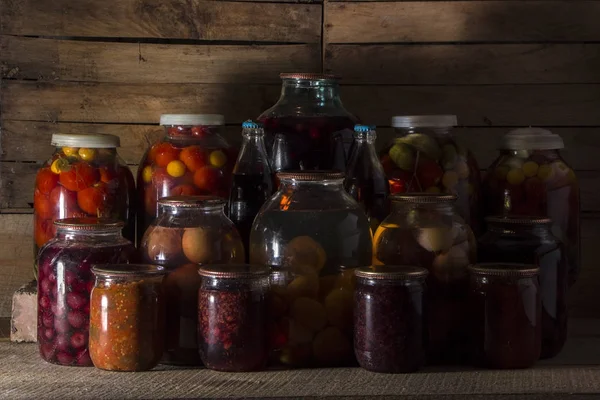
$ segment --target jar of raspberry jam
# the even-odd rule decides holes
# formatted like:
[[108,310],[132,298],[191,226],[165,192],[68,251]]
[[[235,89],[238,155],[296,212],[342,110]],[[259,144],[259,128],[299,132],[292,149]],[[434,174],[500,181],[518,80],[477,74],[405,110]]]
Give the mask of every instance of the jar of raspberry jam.
[[536,265],[501,263],[484,263],[469,267],[470,275],[470,286],[469,295],[472,355],[474,363],[479,366],[500,369],[514,369],[531,367],[540,357],[541,345],[541,298],[538,277],[539,269]]
[[225,119],[222,115],[204,114],[166,114],[161,116],[160,124],[165,127],[165,137],[151,146],[142,158],[138,172],[138,202],[139,206],[137,222],[138,236],[138,246],[142,235],[158,215],[157,201],[162,197],[182,195],[212,195],[227,199],[231,182],[231,173],[237,157],[237,153],[220,134]]
[[269,290],[269,281],[270,269],[265,266],[239,265],[212,265],[200,267],[199,271],[202,281],[198,297],[199,322],[198,327],[200,344],[199,349],[201,359],[207,368],[222,371],[234,372],[263,370],[266,366],[268,354],[267,347],[267,298]]
[[132,243],[122,237],[123,222],[88,217],[66,219],[55,221],[56,236],[41,249],[38,258],[39,271],[38,282],[38,343],[41,357],[48,362],[64,365],[92,366],[88,350],[88,340],[90,309],[90,293],[94,285],[94,279],[91,270],[93,264],[128,263],[134,255],[135,249]]
[[356,269],[356,288],[354,298],[354,347],[356,356],[361,367],[374,372],[395,373],[414,372],[422,366],[425,360],[425,346],[426,336],[424,307],[425,281],[429,271],[421,267],[401,266],[374,266]]

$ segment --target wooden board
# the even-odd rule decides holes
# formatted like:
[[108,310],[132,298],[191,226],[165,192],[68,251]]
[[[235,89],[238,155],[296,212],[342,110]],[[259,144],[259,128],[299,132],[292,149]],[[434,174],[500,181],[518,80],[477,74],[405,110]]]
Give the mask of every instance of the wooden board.
[[542,83],[600,83],[600,44],[478,44],[466,45],[462,44],[442,45],[327,45],[324,57],[324,67],[327,72],[342,76],[345,84],[406,84],[410,85],[425,84],[519,84]]
[[283,71],[319,71],[321,66],[320,44],[300,45],[259,45],[253,46],[231,45],[178,45],[135,43],[93,42],[0,36],[0,57],[2,61],[2,78],[21,79],[102,82],[149,83],[280,83],[279,73]]
[[25,0],[1,0],[2,17],[0,21],[0,33],[14,35],[51,36],[186,39],[221,41],[225,40],[250,42],[261,41],[307,43],[319,43],[321,34],[321,4],[311,4],[277,3],[192,0],[188,1],[170,0],[108,0],[104,1],[88,0],[61,0],[47,1]]
[[336,2],[325,2],[324,21],[325,43],[389,43],[412,42],[550,42],[600,41],[600,26],[597,22],[597,17],[600,13],[600,1],[500,1],[447,1],[355,2],[348,3]]

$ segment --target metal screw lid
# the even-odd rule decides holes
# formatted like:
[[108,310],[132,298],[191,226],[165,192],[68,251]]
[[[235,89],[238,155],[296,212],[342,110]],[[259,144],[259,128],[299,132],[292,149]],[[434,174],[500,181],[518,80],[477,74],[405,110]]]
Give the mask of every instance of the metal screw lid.
[[427,269],[421,267],[415,266],[384,265],[383,265],[376,266],[362,267],[355,270],[355,275],[360,278],[395,280],[405,280],[422,279],[426,278],[429,273]]
[[564,142],[560,136],[546,129],[530,127],[515,129],[510,131],[502,137],[499,149],[504,150],[556,150],[564,148]]
[[287,79],[308,80],[339,80],[340,77],[332,74],[312,73],[281,73],[280,76],[281,79]]
[[115,148],[120,147],[120,139],[118,136],[106,134],[66,134],[58,133],[51,136],[51,145],[57,147],[74,147],[97,148]]
[[219,197],[215,196],[189,196],[182,195],[178,196],[172,196],[160,198],[157,203],[161,206],[168,206],[186,208],[202,208],[224,206],[226,202],[225,200]]
[[471,274],[483,276],[508,277],[516,278],[537,276],[539,273],[539,268],[535,265],[511,263],[483,263],[479,264],[471,265],[467,268]]
[[160,125],[163,126],[213,126],[224,125],[224,116],[219,114],[163,114],[160,118]]
[[333,171],[315,170],[313,171],[290,171],[280,172],[276,174],[279,179],[283,180],[312,181],[316,181],[333,180],[344,179],[344,172]]
[[489,216],[485,218],[486,222],[493,224],[505,224],[524,225],[551,224],[551,219],[547,217],[531,216]]
[[86,217],[82,217],[78,218],[69,218],[56,220],[54,224],[57,228],[81,231],[95,231],[118,230],[122,229],[124,226],[124,222],[114,219],[108,218]]
[[413,115],[411,116],[394,116],[391,121],[392,127],[399,128],[425,128],[429,127],[434,128],[453,127],[458,124],[456,115]]
[[207,277],[227,279],[252,279],[266,277],[270,275],[271,270],[268,266],[243,264],[231,264],[229,265],[204,265],[199,268],[198,273],[200,276]]
[[458,196],[451,194],[420,193],[405,193],[403,194],[398,194],[390,195],[389,197],[391,201],[399,202],[403,202],[415,204],[431,204],[454,203]]
[[148,264],[103,264],[101,265],[93,265],[91,269],[94,274],[98,276],[113,277],[136,276],[136,277],[164,275],[168,273],[168,270],[163,266]]

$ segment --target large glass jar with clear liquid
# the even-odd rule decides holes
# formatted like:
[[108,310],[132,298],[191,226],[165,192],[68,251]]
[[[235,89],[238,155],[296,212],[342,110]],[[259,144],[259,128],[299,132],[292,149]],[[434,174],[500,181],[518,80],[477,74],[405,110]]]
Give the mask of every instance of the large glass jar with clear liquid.
[[361,207],[343,188],[343,173],[315,171],[311,172],[287,172],[278,174],[281,184],[278,191],[263,207],[253,223],[250,239],[250,263],[271,266],[273,270],[271,284],[272,291],[269,327],[269,340],[273,362],[295,367],[316,366],[339,366],[356,364],[352,343],[353,272],[356,267],[370,265],[372,257],[372,239],[368,219]]

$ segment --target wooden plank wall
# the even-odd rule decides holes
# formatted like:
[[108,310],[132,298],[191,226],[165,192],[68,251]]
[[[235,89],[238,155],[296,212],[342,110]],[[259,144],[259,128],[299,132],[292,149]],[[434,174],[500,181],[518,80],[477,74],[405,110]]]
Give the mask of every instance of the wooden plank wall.
[[573,315],[598,316],[600,309],[596,294],[600,276],[595,267],[593,246],[600,237],[600,192],[596,184],[600,175],[600,163],[596,159],[600,146],[600,53],[600,1],[578,0],[365,1],[325,1],[103,0],[0,0],[0,242],[0,317],[9,314],[10,293],[31,275],[31,201],[35,171],[52,150],[48,141],[53,132],[102,132],[118,134],[122,140],[121,156],[134,168],[144,148],[162,133],[156,125],[161,113],[210,112],[226,114],[228,140],[238,142],[240,121],[255,117],[275,102],[279,92],[279,71],[324,71],[343,76],[342,97],[346,108],[380,127],[380,145],[390,138],[389,120],[391,115],[417,113],[456,113],[459,117],[458,135],[475,152],[483,169],[494,159],[496,140],[511,127],[531,125],[547,127],[562,135],[567,146],[565,156],[580,176],[582,191],[584,273],[571,295]]

